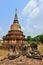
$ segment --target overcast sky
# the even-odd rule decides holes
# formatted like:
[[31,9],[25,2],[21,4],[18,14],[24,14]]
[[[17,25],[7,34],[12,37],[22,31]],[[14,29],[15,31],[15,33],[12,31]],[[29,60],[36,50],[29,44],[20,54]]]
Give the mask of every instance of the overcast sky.
[[16,7],[18,11],[18,15],[19,23],[21,26],[22,30],[26,36],[31,36],[29,35],[34,36],[35,36],[43,33],[43,0],[0,0],[0,39],[2,39],[2,36],[7,34],[10,29],[11,24],[13,23],[15,11],[15,9]]

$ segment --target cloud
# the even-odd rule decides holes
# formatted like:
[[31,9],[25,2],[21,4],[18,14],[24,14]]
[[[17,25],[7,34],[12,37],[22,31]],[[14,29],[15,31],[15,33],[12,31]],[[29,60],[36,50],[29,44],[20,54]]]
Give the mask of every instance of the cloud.
[[22,25],[21,30],[25,30],[25,29]]
[[39,7],[35,8],[30,14],[30,18],[32,16],[33,17],[38,15],[40,11],[39,12]]
[[33,9],[37,7],[37,4],[35,0],[30,0],[30,1],[24,8],[22,12],[22,15],[25,15],[29,13],[30,15],[31,11],[33,11]]
[[43,29],[43,25],[39,26],[41,25],[35,25],[33,26],[35,29],[42,30]]
[[21,14],[23,19],[24,19],[23,22],[24,23],[25,23],[23,26],[25,30],[26,31],[24,31],[26,35],[32,35],[32,36],[43,33],[43,0],[30,0],[28,4],[24,7]]

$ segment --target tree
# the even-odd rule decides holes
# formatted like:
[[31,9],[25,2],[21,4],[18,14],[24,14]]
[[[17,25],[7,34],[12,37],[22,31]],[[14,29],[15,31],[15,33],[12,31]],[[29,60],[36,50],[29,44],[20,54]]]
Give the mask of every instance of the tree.
[[39,35],[38,35],[32,38],[31,36],[27,36],[27,42],[30,43],[34,41],[35,42],[39,42],[43,43],[43,34]]
[[32,36],[27,36],[27,42],[30,43],[32,38],[30,37]]
[[40,42],[43,43],[43,34],[41,35],[40,36]]

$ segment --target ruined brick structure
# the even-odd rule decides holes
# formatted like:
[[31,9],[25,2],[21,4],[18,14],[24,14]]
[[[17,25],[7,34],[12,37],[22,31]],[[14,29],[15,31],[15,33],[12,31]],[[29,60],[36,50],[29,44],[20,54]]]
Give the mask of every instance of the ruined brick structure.
[[21,25],[20,27],[19,22],[17,14],[17,10],[16,8],[15,15],[13,23],[10,28],[10,31],[8,31],[8,35],[7,33],[4,37],[3,35],[3,40],[4,44],[17,44],[21,43],[19,44],[23,43],[27,43],[25,36],[21,30]]

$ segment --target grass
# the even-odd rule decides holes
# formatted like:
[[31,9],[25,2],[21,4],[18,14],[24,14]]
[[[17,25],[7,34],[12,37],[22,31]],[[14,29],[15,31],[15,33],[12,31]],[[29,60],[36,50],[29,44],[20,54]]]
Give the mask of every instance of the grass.
[[43,44],[38,45],[38,48],[41,54],[43,54]]
[[2,46],[1,42],[0,45],[1,46]]
[[1,50],[0,48],[0,56],[2,56],[8,53],[8,51],[6,50]]
[[[3,49],[0,49],[0,56],[2,56],[8,53],[8,51]],[[4,44],[0,43],[0,47],[1,46]]]

